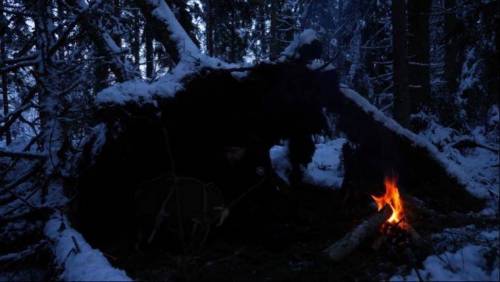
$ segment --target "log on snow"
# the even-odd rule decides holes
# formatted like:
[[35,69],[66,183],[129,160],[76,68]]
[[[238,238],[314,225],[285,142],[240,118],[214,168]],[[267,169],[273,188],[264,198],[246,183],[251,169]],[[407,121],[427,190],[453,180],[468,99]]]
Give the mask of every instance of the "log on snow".
[[333,244],[325,250],[329,258],[335,261],[339,261],[346,257],[359,247],[360,244],[364,242],[367,238],[371,237],[386,220],[390,217],[391,213],[390,208],[386,207],[379,212],[373,215],[363,222],[350,232],[346,234],[343,238]]

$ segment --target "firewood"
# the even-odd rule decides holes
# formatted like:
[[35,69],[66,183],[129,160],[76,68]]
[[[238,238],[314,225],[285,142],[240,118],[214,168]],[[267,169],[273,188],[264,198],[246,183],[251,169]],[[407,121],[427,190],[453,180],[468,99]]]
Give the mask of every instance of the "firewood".
[[356,227],[355,229],[348,233],[341,239],[330,246],[325,251],[330,259],[334,261],[339,261],[354,251],[361,243],[374,234],[383,223],[390,217],[391,213],[390,208],[386,207],[379,212],[373,215],[363,222]]

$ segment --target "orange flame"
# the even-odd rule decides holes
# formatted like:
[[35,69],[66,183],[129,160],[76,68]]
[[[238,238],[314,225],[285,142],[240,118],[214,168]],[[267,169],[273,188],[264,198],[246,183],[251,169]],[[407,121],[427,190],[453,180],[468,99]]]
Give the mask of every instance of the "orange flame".
[[375,202],[377,206],[378,211],[382,210],[385,205],[389,205],[392,211],[391,217],[387,221],[388,223],[397,224],[403,219],[404,215],[404,211],[402,199],[401,199],[397,185],[397,177],[386,177],[384,181],[385,189],[385,194],[379,197],[372,195],[371,196]]

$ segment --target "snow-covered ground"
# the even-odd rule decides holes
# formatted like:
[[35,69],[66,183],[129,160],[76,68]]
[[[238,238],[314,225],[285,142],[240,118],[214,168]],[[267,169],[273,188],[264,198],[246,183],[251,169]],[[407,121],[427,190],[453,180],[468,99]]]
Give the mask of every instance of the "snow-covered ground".
[[[500,249],[499,226],[484,228],[477,227],[472,225],[460,228],[447,229],[440,233],[434,235],[432,239],[436,254],[428,257],[424,260],[422,267],[417,270],[424,281],[500,281]],[[481,126],[471,129],[467,135],[461,134],[455,130],[441,126],[425,115],[421,115],[428,123],[428,127],[419,134],[438,147],[440,152],[450,162],[454,163],[468,175],[472,185],[468,185],[468,190],[475,195],[487,200],[487,207],[479,214],[498,219],[498,207],[500,188],[498,141],[498,115],[492,117],[488,123],[491,130],[487,130],[485,126]],[[414,269],[409,272],[402,271],[392,277],[390,281],[419,281],[418,272]],[[465,139],[471,140],[485,147],[473,147],[461,148],[455,144]]]
[[419,281],[418,273],[424,281],[500,281],[499,254],[499,230],[483,230],[477,229],[473,226],[469,226],[465,228],[455,229],[447,229],[442,233],[435,235],[433,239],[444,250],[438,254],[427,257],[423,263],[423,268],[418,269],[419,274],[414,268],[409,274],[395,275],[389,280],[394,281]]
[[338,138],[333,140],[322,143],[316,144],[316,149],[311,162],[307,166],[304,175],[304,181],[307,183],[323,187],[336,188],[340,188],[342,185],[344,177],[344,172],[342,162],[342,147],[348,141],[344,138]]
[[[488,208],[482,214],[493,214],[498,213],[499,187],[500,183],[499,166],[499,156],[498,152],[499,148],[498,131],[499,124],[498,115],[492,117],[488,125],[491,129],[487,130],[484,126],[478,126],[469,130],[467,134],[461,133],[456,130],[442,126],[434,121],[432,117],[419,114],[418,117],[426,121],[428,125],[426,129],[418,134],[428,140],[439,149],[439,153],[449,162],[452,163],[462,170],[468,177],[470,184],[466,186],[468,191],[480,198],[488,200]],[[464,147],[459,144],[465,140],[469,140],[474,142],[481,146]]]
[[[348,141],[344,138],[338,138],[336,139],[316,144],[316,149],[311,162],[307,166],[304,170],[304,182],[323,187],[336,189],[342,187],[344,173],[342,163],[342,146]],[[286,145],[276,145],[271,148],[270,155],[273,167],[280,178],[281,178],[288,183],[288,177],[291,170],[291,165],[288,159],[288,150]]]

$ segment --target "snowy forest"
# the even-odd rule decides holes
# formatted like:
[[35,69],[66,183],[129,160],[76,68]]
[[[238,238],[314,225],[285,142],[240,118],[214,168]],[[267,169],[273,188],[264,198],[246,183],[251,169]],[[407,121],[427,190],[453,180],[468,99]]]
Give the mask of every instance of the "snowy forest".
[[500,281],[499,52],[500,4],[493,0],[0,0],[0,281],[129,281],[133,280],[182,281]]

